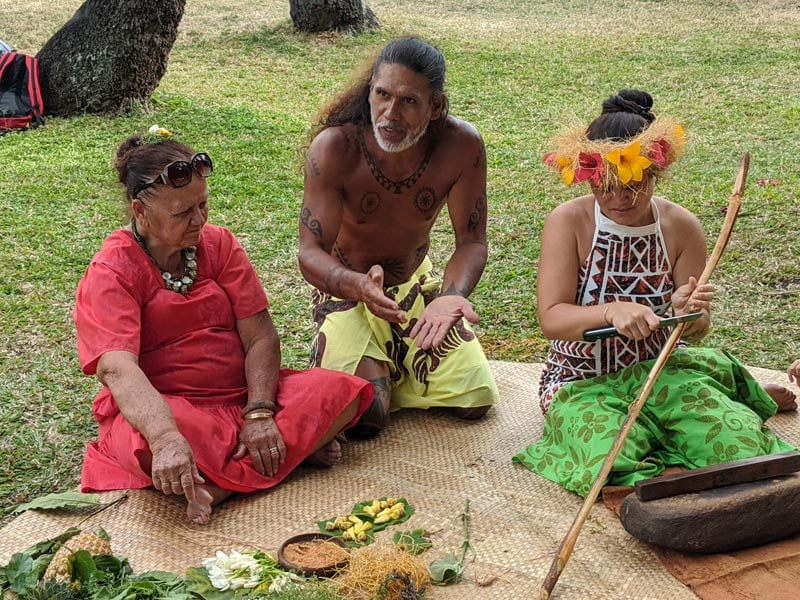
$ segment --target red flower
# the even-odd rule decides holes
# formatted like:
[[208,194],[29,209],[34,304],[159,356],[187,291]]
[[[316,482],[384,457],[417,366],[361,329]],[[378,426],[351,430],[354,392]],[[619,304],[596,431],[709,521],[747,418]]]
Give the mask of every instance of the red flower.
[[579,161],[579,166],[575,171],[575,176],[574,181],[578,183],[589,180],[596,186],[601,185],[602,178],[605,174],[606,167],[603,161],[602,155],[598,153],[589,154],[581,152],[578,157]]
[[668,160],[667,156],[670,148],[670,144],[666,140],[662,139],[653,143],[650,148],[649,157],[653,162],[661,168],[665,168],[668,164]]

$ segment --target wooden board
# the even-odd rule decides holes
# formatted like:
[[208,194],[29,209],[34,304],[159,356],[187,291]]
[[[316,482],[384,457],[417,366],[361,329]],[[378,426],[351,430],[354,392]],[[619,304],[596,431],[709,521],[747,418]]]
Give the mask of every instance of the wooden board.
[[763,456],[700,468],[676,474],[664,475],[636,483],[634,492],[639,500],[644,501],[731,485],[756,481],[774,477],[785,476],[800,470],[800,452],[792,451],[784,453]]

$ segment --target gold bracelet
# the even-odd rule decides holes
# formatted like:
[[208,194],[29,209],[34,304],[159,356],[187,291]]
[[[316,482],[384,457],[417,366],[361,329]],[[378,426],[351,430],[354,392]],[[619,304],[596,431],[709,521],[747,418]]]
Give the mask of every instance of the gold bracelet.
[[274,418],[274,413],[267,411],[253,411],[246,414],[243,418],[246,420],[257,420],[270,419]]
[[603,314],[604,320],[607,324],[611,325],[611,323],[608,319],[607,314],[611,307],[611,304],[608,304],[604,310]]
[[270,401],[259,401],[257,402],[253,402],[243,407],[242,412],[243,417],[250,412],[261,409],[265,409],[270,411],[274,413],[276,408],[275,402]]

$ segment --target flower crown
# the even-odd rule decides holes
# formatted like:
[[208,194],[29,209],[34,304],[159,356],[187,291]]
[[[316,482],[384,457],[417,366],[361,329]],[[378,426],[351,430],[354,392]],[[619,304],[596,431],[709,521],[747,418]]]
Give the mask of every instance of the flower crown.
[[626,185],[641,182],[645,176],[662,177],[666,170],[682,153],[685,143],[683,127],[673,119],[658,117],[648,127],[635,137],[627,140],[588,140],[585,126],[574,127],[554,139],[553,144],[555,150],[544,155],[543,160],[546,165],[559,171],[562,179],[568,185],[589,181],[596,186],[611,186],[617,182]]

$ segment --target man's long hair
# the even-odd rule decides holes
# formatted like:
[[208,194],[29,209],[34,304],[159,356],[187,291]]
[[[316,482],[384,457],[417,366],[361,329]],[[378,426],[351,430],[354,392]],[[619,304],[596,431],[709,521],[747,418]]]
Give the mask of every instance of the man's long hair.
[[372,80],[382,64],[399,64],[425,77],[434,98],[441,96],[443,103],[442,117],[431,123],[430,128],[443,127],[448,113],[447,99],[444,93],[446,68],[444,58],[440,50],[427,42],[415,37],[405,37],[393,41],[386,45],[371,65],[363,69],[350,86],[320,112],[312,131],[312,139],[326,128],[352,123],[358,125],[371,125],[369,95]]

